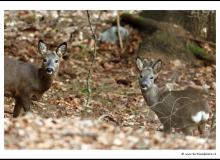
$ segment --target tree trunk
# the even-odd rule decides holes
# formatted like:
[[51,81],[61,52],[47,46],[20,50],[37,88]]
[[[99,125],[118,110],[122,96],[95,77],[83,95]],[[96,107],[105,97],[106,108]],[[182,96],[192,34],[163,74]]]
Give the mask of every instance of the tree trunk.
[[216,27],[215,22],[216,24],[216,12],[212,10],[187,10],[183,11],[169,10],[166,11],[162,10],[161,11],[157,10],[145,10],[147,11],[143,11],[139,14],[143,17],[150,18],[156,20],[166,22],[172,22],[182,26],[183,27],[190,32],[197,38],[201,38],[209,40],[215,42],[215,37]]

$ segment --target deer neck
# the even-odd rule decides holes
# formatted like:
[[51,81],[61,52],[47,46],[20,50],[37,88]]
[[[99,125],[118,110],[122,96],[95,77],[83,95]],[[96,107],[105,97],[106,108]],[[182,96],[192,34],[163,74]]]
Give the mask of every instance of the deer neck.
[[53,82],[55,76],[54,74],[52,75],[47,74],[45,70],[46,69],[40,68],[39,67],[38,75],[40,79],[39,78],[40,82],[39,80],[40,85],[38,86],[40,86],[40,90],[43,92],[44,92],[50,88]]
[[157,85],[153,84],[149,89],[145,90],[141,89],[141,90],[148,105],[151,106],[158,102],[159,100],[160,93],[159,91],[159,87],[158,89]]

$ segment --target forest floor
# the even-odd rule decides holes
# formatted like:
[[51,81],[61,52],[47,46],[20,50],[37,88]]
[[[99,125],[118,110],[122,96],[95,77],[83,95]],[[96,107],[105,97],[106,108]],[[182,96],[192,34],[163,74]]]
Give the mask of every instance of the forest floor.
[[[215,130],[211,130],[213,114],[216,104],[216,98],[215,65],[200,66],[189,64],[185,61],[174,59],[165,62],[165,67],[163,67],[158,78],[157,83],[161,87],[168,83],[173,83],[177,89],[183,88],[190,84],[205,85],[209,90],[209,104],[212,111],[206,126],[208,133],[205,137],[197,134],[194,136],[187,136],[181,133],[175,132],[168,134],[161,132],[161,125],[155,113],[151,111],[144,100],[138,85],[138,73],[135,62],[136,58],[136,51],[142,39],[141,34],[136,30],[126,26],[130,33],[130,37],[123,50],[118,45],[110,44],[98,44],[97,55],[93,70],[91,83],[92,89],[92,96],[89,108],[85,108],[85,104],[87,95],[86,84],[86,79],[91,62],[94,42],[92,38],[87,18],[86,12],[80,11],[49,12],[39,11],[35,12],[31,11],[5,11],[5,56],[11,56],[16,57],[22,60],[34,63],[39,66],[41,62],[41,58],[37,50],[37,43],[40,38],[53,47],[64,41],[67,41],[69,57],[62,61],[59,73],[52,86],[43,96],[41,100],[33,102],[32,107],[32,112],[14,119],[11,114],[5,113],[4,132],[5,136],[4,143],[5,149],[215,149],[216,145]],[[97,36],[112,25],[105,22],[114,18],[111,12],[105,12],[101,13],[93,11],[91,14],[92,22],[96,27]],[[13,111],[14,100],[10,98],[4,98],[4,104],[5,110]]]

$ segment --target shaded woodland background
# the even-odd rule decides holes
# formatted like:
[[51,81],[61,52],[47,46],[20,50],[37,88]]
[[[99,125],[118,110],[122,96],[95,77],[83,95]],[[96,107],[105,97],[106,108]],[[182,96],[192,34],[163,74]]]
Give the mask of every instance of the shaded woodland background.
[[[215,23],[216,15],[215,11],[119,11],[120,17],[120,25],[128,30],[129,35],[123,42],[123,48],[117,43],[109,43],[97,42],[97,55],[92,74],[91,85],[92,95],[89,107],[85,107],[86,98],[88,93],[86,86],[86,80],[90,64],[91,64],[94,41],[90,30],[86,11],[5,11],[4,38],[5,56],[12,56],[24,61],[34,63],[39,66],[42,62],[37,50],[38,39],[42,39],[53,48],[62,42],[67,40],[69,56],[65,58],[61,65],[59,73],[52,87],[46,92],[41,100],[33,102],[32,107],[33,114],[29,114],[13,119],[11,114],[4,113],[5,149],[215,149],[216,143],[215,111],[216,105],[216,79],[215,50],[216,32]],[[135,62],[137,56],[144,58],[160,58],[163,62],[163,68],[157,81],[160,87],[171,84],[178,90],[190,85],[202,87],[209,91],[209,103],[211,111],[207,126],[208,136],[186,136],[181,133],[166,134],[160,131],[161,125],[155,113],[148,108],[139,88],[137,78],[138,74]],[[106,30],[117,24],[117,11],[89,11],[92,24],[98,37]],[[13,110],[14,100],[5,97],[5,110]]]

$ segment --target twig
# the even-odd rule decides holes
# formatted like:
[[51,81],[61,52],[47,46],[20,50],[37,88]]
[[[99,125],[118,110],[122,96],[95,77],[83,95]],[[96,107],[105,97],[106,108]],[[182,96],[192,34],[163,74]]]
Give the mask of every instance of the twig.
[[118,10],[117,12],[117,28],[118,38],[119,40],[120,48],[123,49],[123,44],[120,32],[120,15]]
[[91,64],[89,68],[89,70],[87,78],[87,84],[86,89],[87,87],[88,94],[85,107],[88,108],[89,108],[89,105],[91,97],[91,94],[92,90],[91,92],[90,82],[92,78],[93,66],[95,62],[96,56],[96,44],[97,40],[96,35],[93,28],[91,23],[89,11],[87,9],[87,15],[90,28],[90,30],[91,30],[94,41],[94,47],[93,56]]
[[213,113],[213,116],[211,122],[211,126],[210,133],[215,132],[216,128],[216,107]]

